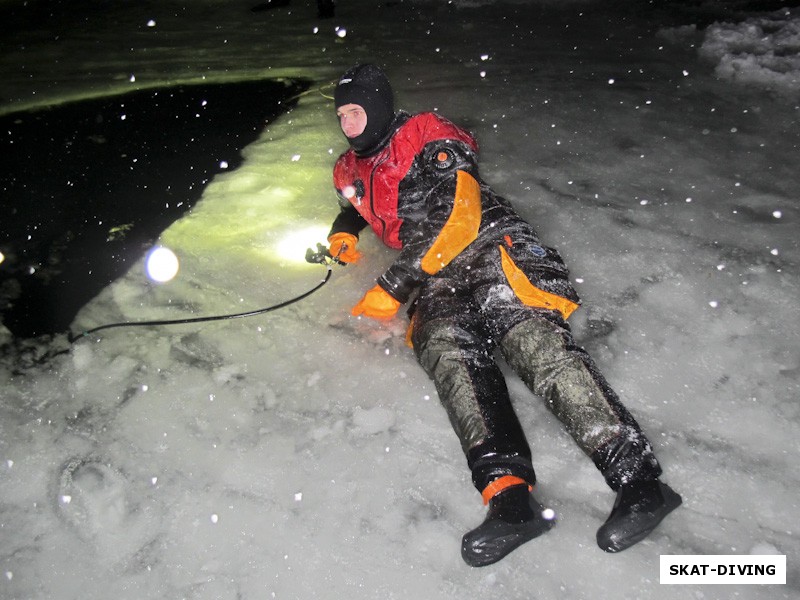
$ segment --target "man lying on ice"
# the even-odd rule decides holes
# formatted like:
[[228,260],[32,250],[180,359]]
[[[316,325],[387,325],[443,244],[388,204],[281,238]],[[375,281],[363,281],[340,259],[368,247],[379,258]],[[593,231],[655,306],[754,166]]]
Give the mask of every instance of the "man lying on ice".
[[597,543],[604,551],[619,552],[644,539],[681,501],[681,497],[658,479],[662,471],[647,438],[587,354],[574,340],[566,320],[580,303],[569,281],[567,269],[557,251],[542,244],[530,224],[479,178],[476,142],[469,133],[431,112],[412,115],[394,109],[393,90],[384,73],[375,65],[355,65],[342,76],[334,92],[337,115],[350,147],[336,162],[333,179],[342,207],[329,234],[330,253],[343,262],[356,262],[361,254],[356,248],[359,232],[368,225],[385,244],[399,251],[396,259],[352,310],[352,315],[390,320],[415,292],[410,336],[417,359],[435,383],[438,395],[460,440],[474,484],[489,507],[485,521],[462,538],[462,557],[471,566],[491,565],[522,544],[548,531],[555,522],[530,493],[536,480],[529,445],[511,403],[503,375],[492,357],[496,348],[534,394],[542,398],[617,493],[612,513],[597,532]]

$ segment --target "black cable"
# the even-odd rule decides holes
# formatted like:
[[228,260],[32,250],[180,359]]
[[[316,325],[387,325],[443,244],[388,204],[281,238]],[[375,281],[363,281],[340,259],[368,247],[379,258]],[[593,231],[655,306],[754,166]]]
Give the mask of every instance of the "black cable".
[[75,335],[70,332],[68,338],[70,343],[96,332],[107,329],[125,327],[154,326],[162,326],[178,324],[184,324],[241,318],[258,315],[285,307],[301,300],[309,296],[318,290],[327,283],[332,274],[331,264],[327,264],[327,271],[323,280],[313,288],[304,293],[289,300],[267,307],[255,310],[239,313],[223,315],[190,318],[170,320],[136,321],[138,322],[121,322],[102,325]]

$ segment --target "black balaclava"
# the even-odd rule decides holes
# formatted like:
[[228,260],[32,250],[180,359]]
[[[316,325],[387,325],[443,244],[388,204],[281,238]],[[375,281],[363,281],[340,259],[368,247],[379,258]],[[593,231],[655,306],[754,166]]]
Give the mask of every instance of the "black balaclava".
[[357,137],[347,139],[350,145],[359,156],[367,156],[376,152],[381,148],[388,137],[395,115],[393,93],[389,80],[380,68],[371,64],[363,64],[350,68],[340,79],[334,93],[336,110],[347,104],[358,104],[366,111],[367,121],[365,130]]

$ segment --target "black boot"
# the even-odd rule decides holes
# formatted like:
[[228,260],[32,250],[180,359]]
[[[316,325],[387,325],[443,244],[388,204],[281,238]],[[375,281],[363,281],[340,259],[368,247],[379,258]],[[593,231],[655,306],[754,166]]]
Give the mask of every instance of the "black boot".
[[626,549],[644,539],[668,514],[682,503],[681,496],[664,483],[656,481],[634,482],[623,485],[618,491],[616,500],[612,512],[604,524],[597,532],[597,542],[600,548],[607,552],[619,552]]
[[462,542],[462,557],[469,566],[478,567],[493,564],[524,543],[546,532],[555,524],[555,518],[543,516],[544,508],[537,502],[529,491],[527,485],[515,485],[500,492],[490,500],[487,517],[481,525],[464,535]]

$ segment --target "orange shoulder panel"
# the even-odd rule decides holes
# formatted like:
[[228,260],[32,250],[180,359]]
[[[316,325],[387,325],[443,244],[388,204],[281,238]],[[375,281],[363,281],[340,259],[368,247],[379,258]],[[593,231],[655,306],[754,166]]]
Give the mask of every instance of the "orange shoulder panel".
[[422,258],[421,265],[422,270],[432,276],[446,266],[470,244],[477,238],[481,220],[481,195],[480,186],[476,179],[464,171],[458,171],[454,203],[452,211],[445,224],[431,247]]

